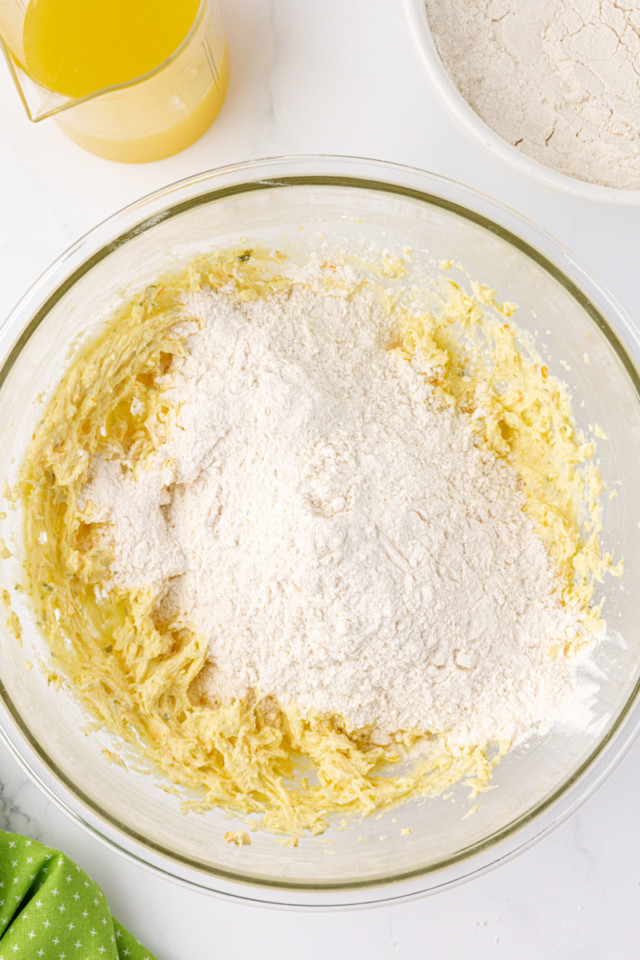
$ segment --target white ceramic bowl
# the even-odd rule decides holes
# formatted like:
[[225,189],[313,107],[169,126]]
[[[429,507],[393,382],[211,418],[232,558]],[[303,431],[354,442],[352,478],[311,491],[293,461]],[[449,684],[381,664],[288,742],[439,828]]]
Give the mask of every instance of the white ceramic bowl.
[[464,131],[468,133],[497,159],[519,173],[538,183],[581,199],[620,205],[640,205],[640,190],[625,190],[586,182],[558,172],[529,157],[507,142],[491,129],[472,108],[459,91],[439,56],[429,24],[425,0],[404,0],[406,14],[413,42],[421,64],[429,82],[445,108]]
[[[44,642],[26,604],[20,608],[24,636],[18,645],[0,617],[0,727],[12,751],[49,797],[85,828],[123,854],[173,878],[213,893],[262,902],[324,907],[407,898],[461,881],[520,851],[574,810],[602,782],[631,742],[640,724],[638,689],[640,670],[640,531],[640,486],[637,482],[637,451],[640,444],[640,377],[626,346],[640,352],[637,334],[613,300],[558,244],[525,220],[483,196],[444,179],[408,168],[349,158],[308,157],[261,161],[209,172],[167,188],[127,208],[94,229],[52,265],[0,327],[0,477],[13,478],[41,409],[37,397],[50,391],[68,363],[70,346],[89,334],[120,304],[171,267],[176,269],[197,254],[240,242],[317,247],[320,234],[335,244],[371,242],[392,251],[414,247],[417,269],[446,258],[462,263],[472,277],[496,287],[498,298],[519,303],[518,323],[531,332],[539,330],[551,373],[565,377],[564,360],[572,367],[571,381],[578,424],[599,423],[609,438],[599,451],[604,482],[622,481],[617,499],[604,501],[605,546],[626,561],[625,592],[607,583],[610,638],[596,649],[602,680],[591,705],[593,723],[578,731],[558,725],[511,752],[496,769],[492,790],[473,800],[461,785],[451,798],[407,803],[379,819],[356,820],[345,831],[333,826],[323,838],[304,838],[296,849],[279,846],[266,832],[253,833],[251,847],[224,843],[224,832],[245,827],[219,810],[186,814],[162,777],[109,763],[102,748],[118,749],[106,732],[86,732],[86,717],[71,694],[48,685],[41,669],[24,666],[46,656]],[[20,515],[16,509],[0,520],[0,536],[20,546]],[[1,561],[0,586],[12,590],[18,570],[12,561]]]

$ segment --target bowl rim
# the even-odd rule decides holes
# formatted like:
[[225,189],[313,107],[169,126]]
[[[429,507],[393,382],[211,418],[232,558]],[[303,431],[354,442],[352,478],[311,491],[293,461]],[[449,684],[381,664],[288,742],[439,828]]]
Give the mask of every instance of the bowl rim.
[[[485,195],[446,178],[411,167],[363,158],[314,155],[269,158],[217,168],[171,184],[123,208],[92,229],[50,265],[0,326],[0,388],[22,348],[54,303],[83,275],[97,263],[139,233],[190,208],[240,192],[300,185],[326,185],[377,190],[444,208],[502,237],[545,269],[580,304],[607,339],[627,372],[640,401],[640,372],[617,329],[640,357],[640,334],[607,290],[562,246],[527,219]],[[435,864],[364,881],[305,883],[255,877],[203,864],[143,838],[89,798],[44,754],[0,681],[1,736],[28,775],[62,811],[116,852],[166,877],[213,894],[258,903],[331,909],[410,899],[448,887],[485,872],[527,848],[574,812],[607,778],[640,732],[640,678],[612,725],[579,767],[549,796],[489,836]],[[615,328],[605,317],[615,317]]]
[[628,190],[588,182],[557,171],[524,154],[496,133],[476,112],[461,94],[440,57],[428,21],[427,0],[404,0],[405,13],[413,44],[424,73],[442,104],[463,132],[469,134],[487,150],[504,164],[535,182],[580,199],[619,205],[635,206],[640,204],[640,189]]

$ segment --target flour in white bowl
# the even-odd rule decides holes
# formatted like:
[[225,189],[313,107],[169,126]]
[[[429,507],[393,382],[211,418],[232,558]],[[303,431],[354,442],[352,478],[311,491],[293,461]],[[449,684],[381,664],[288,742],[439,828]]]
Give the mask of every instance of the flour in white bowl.
[[219,292],[191,294],[185,303],[186,354],[175,361],[163,384],[176,410],[171,435],[141,471],[127,472],[117,460],[96,459],[81,498],[87,517],[110,522],[115,551],[111,574],[119,585],[158,589],[160,614],[207,636],[210,662],[200,686],[212,701],[223,702],[255,691],[306,712],[341,715],[349,728],[373,726],[379,735],[405,729],[450,733],[451,741],[467,744],[516,735],[553,718],[572,689],[573,675],[569,660],[549,655],[549,643],[575,631],[579,614],[564,607],[544,546],[523,509],[524,497],[517,475],[507,464],[478,448],[466,418],[441,406],[419,370],[387,348],[392,321],[367,291],[343,295],[301,285],[284,294],[241,304]]
[[498,135],[532,158],[560,172],[585,181],[623,189],[640,189],[640,4],[610,0],[425,0],[430,27],[441,59],[463,97]]

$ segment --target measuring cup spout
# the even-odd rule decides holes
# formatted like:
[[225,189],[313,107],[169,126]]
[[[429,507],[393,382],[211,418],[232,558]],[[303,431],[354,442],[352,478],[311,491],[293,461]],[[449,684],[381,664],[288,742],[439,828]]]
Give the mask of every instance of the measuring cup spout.
[[75,105],[78,101],[47,89],[39,84],[28,75],[9,49],[4,38],[0,37],[0,44],[6,60],[10,74],[26,113],[31,121],[36,122],[55,115]]

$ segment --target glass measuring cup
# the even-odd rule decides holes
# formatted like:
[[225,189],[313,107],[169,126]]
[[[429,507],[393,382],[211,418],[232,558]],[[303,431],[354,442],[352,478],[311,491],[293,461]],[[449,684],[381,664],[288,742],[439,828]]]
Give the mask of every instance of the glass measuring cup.
[[222,106],[228,86],[229,70],[227,50],[216,0],[200,0],[194,21],[184,39],[168,58],[146,73],[131,80],[92,91],[80,97],[67,96],[44,85],[30,74],[25,49],[25,20],[29,6],[28,0],[0,0],[0,41],[10,72],[30,120],[35,122],[53,116],[65,134],[88,151],[109,159],[127,162],[141,162],[160,159],[182,150],[201,136],[213,121]]

